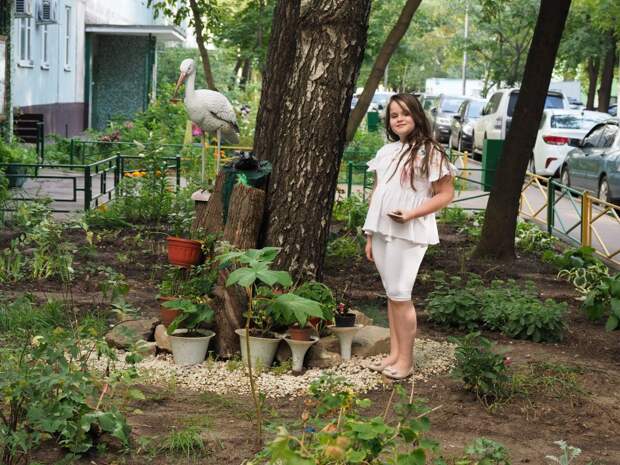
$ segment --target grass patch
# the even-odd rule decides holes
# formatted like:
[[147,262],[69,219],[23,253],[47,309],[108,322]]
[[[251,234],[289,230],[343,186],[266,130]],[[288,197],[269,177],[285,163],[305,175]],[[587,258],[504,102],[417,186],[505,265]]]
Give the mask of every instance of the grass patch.
[[513,382],[515,390],[524,397],[529,398],[539,395],[560,400],[565,400],[570,402],[574,406],[577,399],[587,394],[581,386],[579,382],[579,378],[583,373],[583,369],[579,367],[547,362],[540,362],[536,361],[527,364],[524,370],[517,372],[513,377]]
[[205,456],[209,451],[200,433],[200,427],[193,426],[178,430],[175,428],[163,439],[163,443],[160,451],[173,455],[186,457],[188,459],[196,459]]

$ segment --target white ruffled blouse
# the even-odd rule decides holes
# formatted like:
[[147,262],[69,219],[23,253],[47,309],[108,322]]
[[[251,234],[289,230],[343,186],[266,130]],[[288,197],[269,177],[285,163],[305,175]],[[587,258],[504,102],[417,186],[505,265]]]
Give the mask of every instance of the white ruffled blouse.
[[405,172],[403,176],[404,160],[398,163],[400,157],[409,147],[400,142],[396,142],[385,145],[379,150],[374,158],[367,163],[369,172],[376,171],[376,187],[372,197],[365,223],[363,229],[365,233],[371,235],[377,233],[382,234],[388,242],[395,238],[400,238],[419,244],[437,244],[439,240],[438,232],[434,213],[411,220],[403,224],[397,223],[390,218],[386,213],[398,210],[404,211],[412,209],[420,205],[433,196],[432,183],[447,175],[454,176],[459,172],[456,168],[446,160],[442,161],[441,154],[437,151],[433,151],[429,166],[428,176],[423,176],[420,171],[422,161],[426,155],[424,147],[419,149],[414,165],[416,172],[414,178],[415,191],[411,186],[410,178]]

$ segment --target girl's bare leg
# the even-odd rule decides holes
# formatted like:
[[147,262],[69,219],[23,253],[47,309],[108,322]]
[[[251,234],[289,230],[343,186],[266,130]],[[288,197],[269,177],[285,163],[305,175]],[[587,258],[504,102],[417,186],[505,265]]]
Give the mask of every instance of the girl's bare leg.
[[390,333],[390,353],[386,358],[382,359],[380,363],[381,369],[391,365],[395,363],[399,358],[399,342],[396,330],[395,331],[394,311],[392,305],[392,301],[388,298],[388,317]]
[[392,301],[391,310],[392,308],[392,320],[389,326],[394,329],[396,334],[396,339],[398,342],[398,356],[395,362],[390,367],[397,376],[406,375],[411,370],[413,363],[413,349],[417,328],[417,322],[415,310],[412,301]]

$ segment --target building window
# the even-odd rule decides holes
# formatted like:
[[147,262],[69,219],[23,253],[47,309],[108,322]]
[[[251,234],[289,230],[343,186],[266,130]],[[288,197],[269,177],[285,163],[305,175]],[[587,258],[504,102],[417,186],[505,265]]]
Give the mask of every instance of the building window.
[[44,25],[42,28],[42,43],[41,52],[42,56],[41,63],[41,69],[49,69],[48,50],[48,26]]
[[70,46],[71,38],[71,7],[67,6],[65,8],[65,66],[64,64],[65,70],[71,70],[70,66],[71,50]]
[[19,22],[19,55],[20,59],[19,66],[32,66],[32,48],[31,44],[32,38],[32,18],[21,18]]

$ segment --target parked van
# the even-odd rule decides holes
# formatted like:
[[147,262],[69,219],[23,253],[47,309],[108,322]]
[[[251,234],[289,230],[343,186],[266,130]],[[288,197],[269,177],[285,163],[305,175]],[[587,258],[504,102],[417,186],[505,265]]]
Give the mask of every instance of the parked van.
[[[510,127],[514,111],[520,90],[515,88],[513,89],[503,89],[498,91],[493,94],[484,108],[481,116],[476,123],[474,127],[473,142],[473,151],[481,153],[485,139],[505,139]],[[567,99],[561,92],[555,91],[548,91],[545,103],[544,109],[569,109],[569,103]]]

